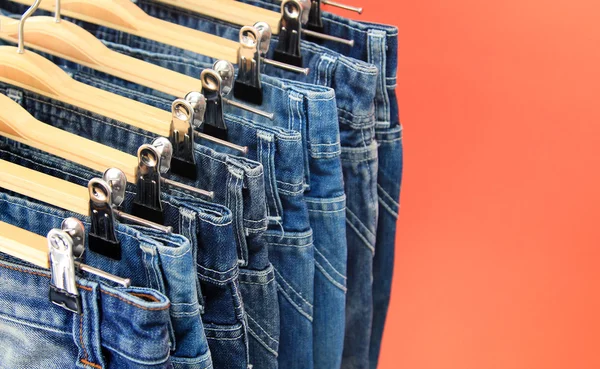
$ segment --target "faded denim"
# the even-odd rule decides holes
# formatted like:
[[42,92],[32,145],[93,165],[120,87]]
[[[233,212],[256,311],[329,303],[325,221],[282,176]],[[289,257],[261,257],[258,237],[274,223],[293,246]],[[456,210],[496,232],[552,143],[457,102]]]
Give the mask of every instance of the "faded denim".
[[[82,302],[83,313],[78,315],[51,303],[48,297],[50,275],[48,271],[0,253],[0,345],[0,361],[5,368],[35,369],[39,368],[60,369],[68,368],[147,369],[173,369],[170,359],[169,311],[170,303],[166,296],[150,288],[117,288],[98,281],[88,274],[76,279]],[[73,215],[54,208],[0,192],[0,220],[45,236],[52,227],[59,227],[65,216]],[[118,229],[120,239],[124,245],[140,245],[158,246],[158,242],[152,240],[129,227],[120,225]]]

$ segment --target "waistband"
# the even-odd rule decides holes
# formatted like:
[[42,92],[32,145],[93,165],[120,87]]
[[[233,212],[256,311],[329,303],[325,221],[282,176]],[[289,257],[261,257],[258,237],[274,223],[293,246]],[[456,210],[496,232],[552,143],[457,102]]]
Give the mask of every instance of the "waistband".
[[81,366],[105,367],[103,348],[107,349],[140,364],[157,365],[169,362],[169,341],[167,328],[169,321],[169,301],[165,296],[151,289],[141,288],[114,288],[82,278],[77,278],[77,285],[82,299],[83,315],[77,315],[53,304],[49,301],[50,275],[49,271],[30,267],[5,260],[0,260],[0,272],[2,279],[0,286],[0,318],[2,318],[43,329],[56,331],[73,336],[73,343],[79,351],[78,360]]

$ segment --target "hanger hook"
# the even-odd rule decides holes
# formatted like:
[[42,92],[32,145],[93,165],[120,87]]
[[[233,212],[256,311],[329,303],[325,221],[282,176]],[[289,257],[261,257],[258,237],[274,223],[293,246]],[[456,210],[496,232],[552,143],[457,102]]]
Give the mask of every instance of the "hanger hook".
[[29,18],[30,15],[36,11],[39,6],[41,2],[41,0],[36,0],[34,4],[28,9],[23,14],[19,23],[18,32],[18,46],[17,51],[20,55],[24,53],[24,28],[26,19]]
[[61,8],[61,0],[56,0],[55,13],[55,21],[56,23],[60,23],[61,19],[60,6]]

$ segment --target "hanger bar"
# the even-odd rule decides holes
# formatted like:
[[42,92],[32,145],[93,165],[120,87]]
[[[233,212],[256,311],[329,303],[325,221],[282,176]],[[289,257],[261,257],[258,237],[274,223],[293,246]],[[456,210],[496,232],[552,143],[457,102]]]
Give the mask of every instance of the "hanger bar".
[[168,234],[172,234],[172,227],[168,226],[164,226],[133,215],[123,212],[119,210],[115,210],[115,213],[118,217],[136,224],[157,230],[164,233]]
[[128,278],[122,278],[106,272],[97,268],[95,268],[77,261],[73,264],[82,271],[95,275],[118,284],[128,289],[131,285],[131,280]]
[[329,0],[322,0],[322,3],[326,5],[343,9],[355,12],[362,15],[363,9],[362,7],[357,7],[348,5],[333,1]]
[[341,43],[352,47],[354,46],[354,40],[349,40],[317,32],[306,29],[302,29],[302,31],[305,35],[325,40],[330,41]]
[[272,113],[267,113],[259,109],[254,108],[226,98],[221,99],[226,103],[232,106],[246,110],[271,120],[274,120],[274,114]]
[[304,68],[295,66],[277,61],[272,59],[262,58],[260,59],[266,64],[267,64],[283,69],[291,71],[302,74],[307,75],[310,73],[310,68]]

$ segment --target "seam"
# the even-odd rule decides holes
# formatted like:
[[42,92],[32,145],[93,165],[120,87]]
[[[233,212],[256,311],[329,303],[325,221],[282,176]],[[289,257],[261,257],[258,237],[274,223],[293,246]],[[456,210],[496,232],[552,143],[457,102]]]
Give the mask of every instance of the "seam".
[[398,216],[398,213],[394,211],[380,198],[378,201],[383,208],[387,211],[395,218],[399,217]]
[[376,235],[367,228],[353,212],[348,208],[346,208],[346,211],[354,218],[355,218],[358,223],[364,228],[365,228],[365,231],[369,233],[370,236],[376,237]]
[[354,230],[357,235],[363,242],[368,249],[374,254],[375,252],[375,248],[371,245],[369,241],[365,239],[356,227],[346,218],[346,222],[349,227]]
[[[377,188],[381,191],[384,196],[386,200],[392,202],[393,205],[398,206],[399,206],[399,203],[394,200],[382,186],[378,183],[377,186]],[[380,196],[381,198],[381,195]]]
[[333,285],[345,293],[347,292],[347,288],[338,282],[334,280],[334,279],[330,274],[326,272],[322,265],[319,262],[315,261],[315,267],[323,274],[326,279],[330,281]]
[[338,271],[328,260],[318,249],[319,248],[315,247],[315,252],[324,259],[327,265],[329,265],[332,270],[342,278],[347,281],[347,277],[343,274]]
[[100,365],[90,362],[85,359],[81,359],[80,361],[81,363],[86,365],[91,366],[98,369],[102,369],[102,367]]
[[248,282],[240,280],[239,282],[240,284],[251,285],[264,285],[268,284],[274,280],[275,279],[274,275],[272,278],[264,282]]
[[267,351],[271,353],[276,357],[278,357],[278,353],[274,350],[268,346],[268,344],[261,339],[251,327],[248,327],[248,330],[250,334],[250,336],[257,340]]
[[313,305],[309,302],[299,293],[291,286],[279,272],[275,268],[275,272],[279,277],[291,291],[292,291],[306,304],[312,309],[313,307]]
[[268,338],[277,343],[279,342],[279,341],[271,336],[256,320],[251,317],[249,313],[246,313],[246,317],[256,324],[256,325]]
[[129,360],[138,364],[151,366],[163,364],[169,360],[169,355],[167,355],[164,359],[160,359],[152,362],[142,361],[136,359],[109,345],[107,343],[103,343],[103,346],[108,349]]
[[308,319],[311,323],[313,322],[313,318],[307,313],[294,301],[293,300],[290,295],[279,286],[278,285],[278,290],[285,298],[300,314]]

